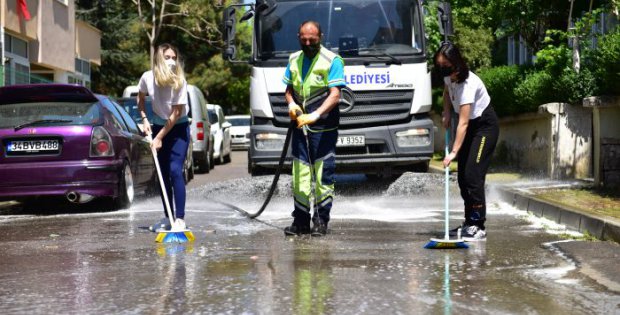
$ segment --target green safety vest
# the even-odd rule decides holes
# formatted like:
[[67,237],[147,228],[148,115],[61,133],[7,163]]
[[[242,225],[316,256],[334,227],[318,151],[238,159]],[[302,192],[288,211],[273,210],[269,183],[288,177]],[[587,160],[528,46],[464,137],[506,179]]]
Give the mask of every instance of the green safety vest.
[[[329,84],[328,77],[332,62],[337,58],[342,59],[342,58],[328,49],[322,47],[312,61],[305,78],[302,78],[302,69],[304,56],[303,51],[298,51],[290,56],[289,61],[290,79],[293,87],[295,100],[302,105],[306,113],[310,113],[320,107],[329,94]],[[337,106],[325,115],[322,115],[320,119],[311,127],[314,129],[322,130],[337,128],[339,123],[339,111]]]

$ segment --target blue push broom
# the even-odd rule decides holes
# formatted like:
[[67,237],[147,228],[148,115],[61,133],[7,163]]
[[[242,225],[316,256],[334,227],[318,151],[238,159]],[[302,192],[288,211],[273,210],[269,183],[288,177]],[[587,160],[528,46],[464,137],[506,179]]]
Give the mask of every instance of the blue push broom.
[[[423,248],[432,249],[446,249],[465,248],[469,247],[461,237],[460,234],[460,229],[458,233],[457,239],[450,239],[449,236],[449,166],[446,166],[444,171],[445,175],[445,198],[444,202],[445,208],[445,235],[443,239],[431,238],[429,242]],[[447,156],[449,153],[449,129],[447,129],[445,135],[445,155]]]
[[[170,220],[171,226],[171,230],[165,230],[163,229],[157,230],[158,234],[155,241],[159,243],[178,243],[193,242],[195,238],[192,232],[188,228],[183,229],[177,224],[176,220],[171,211],[166,189],[165,188],[161,171],[157,156],[157,152],[155,148],[151,147],[152,154],[154,159],[160,185],[162,195],[164,200],[166,212]],[[149,142],[152,142],[152,137],[149,133],[148,138]]]

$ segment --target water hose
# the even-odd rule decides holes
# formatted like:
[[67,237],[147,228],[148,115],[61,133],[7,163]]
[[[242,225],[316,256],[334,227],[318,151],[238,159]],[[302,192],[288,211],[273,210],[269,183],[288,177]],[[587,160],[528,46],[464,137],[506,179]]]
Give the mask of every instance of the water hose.
[[[241,213],[245,216],[251,219],[255,219],[263,213],[267,206],[270,202],[277,185],[288,151],[290,143],[293,130],[296,128],[296,121],[292,121],[287,131],[282,151],[271,186],[268,193],[266,198],[261,207],[257,212],[253,213],[248,212],[238,207],[231,204],[219,201],[217,202],[230,207],[235,210]],[[261,221],[262,222],[271,225],[265,222]]]

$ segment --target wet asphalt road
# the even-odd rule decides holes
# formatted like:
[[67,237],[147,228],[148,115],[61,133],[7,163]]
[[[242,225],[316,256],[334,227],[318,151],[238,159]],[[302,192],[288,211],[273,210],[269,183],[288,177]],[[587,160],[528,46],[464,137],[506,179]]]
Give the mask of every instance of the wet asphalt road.
[[[339,176],[329,235],[323,238],[302,237],[285,239],[281,229],[291,222],[290,176],[282,176],[274,199],[259,221],[250,221],[226,204],[231,204],[251,212],[258,210],[272,177],[233,178],[237,167],[245,167],[242,154],[234,154],[231,165],[217,166],[211,174],[201,176],[189,186],[186,218],[197,239],[191,244],[155,244],[155,235],[143,228],[162,216],[158,198],[140,200],[129,209],[121,211],[67,213],[62,209],[41,209],[45,214],[25,214],[15,211],[0,216],[0,302],[3,314],[136,314],[451,314],[620,314],[620,294],[598,283],[580,271],[580,265],[562,247],[584,242],[569,241],[542,228],[539,222],[496,200],[492,187],[489,194],[488,239],[463,250],[423,250],[430,237],[441,236],[443,229],[443,190],[441,174],[408,174],[394,181],[369,181],[363,176]],[[454,182],[451,187],[452,225],[460,223],[462,211]]]

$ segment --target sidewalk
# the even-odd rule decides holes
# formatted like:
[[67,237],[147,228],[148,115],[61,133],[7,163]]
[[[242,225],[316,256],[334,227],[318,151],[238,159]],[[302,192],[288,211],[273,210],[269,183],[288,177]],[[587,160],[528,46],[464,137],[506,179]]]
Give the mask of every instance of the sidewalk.
[[[620,218],[609,215],[589,212],[578,208],[554,203],[537,198],[535,193],[537,189],[550,188],[563,188],[578,189],[586,184],[580,181],[554,181],[550,180],[536,181],[524,181],[514,182],[506,180],[498,181],[492,179],[495,174],[488,174],[487,183],[494,183],[502,200],[515,207],[533,214],[556,222],[576,231],[590,235],[600,240],[608,240],[620,243]],[[429,171],[434,173],[443,172],[442,168],[438,161],[431,162]]]
[[[592,213],[578,208],[555,203],[541,199],[535,196],[535,190],[540,189],[539,187],[523,185],[500,184],[497,188],[500,195],[504,201],[519,209],[527,211],[539,217],[543,217],[585,234],[588,234],[598,239],[612,241],[620,243],[620,220],[610,215]],[[556,185],[570,185],[570,189],[578,189],[580,182],[547,182],[548,188],[552,188]]]

